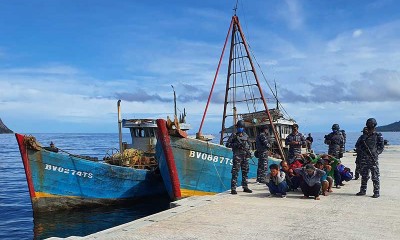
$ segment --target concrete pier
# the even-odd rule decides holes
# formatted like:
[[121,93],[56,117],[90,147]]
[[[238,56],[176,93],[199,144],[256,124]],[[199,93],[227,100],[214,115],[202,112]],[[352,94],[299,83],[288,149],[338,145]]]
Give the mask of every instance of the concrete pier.
[[[238,195],[232,195],[227,192],[213,196],[188,198],[177,202],[178,207],[84,237],[69,237],[68,239],[218,239],[378,239],[400,239],[400,146],[388,146],[380,156],[381,192],[381,197],[377,199],[371,198],[372,192],[372,181],[368,182],[367,196],[356,196],[360,186],[360,180],[354,180],[347,182],[345,186],[340,189],[333,188],[334,192],[327,196],[321,196],[321,200],[307,199],[301,199],[301,192],[289,192],[287,198],[266,197],[269,195],[266,185],[256,185],[252,179],[250,186],[253,190],[252,194],[243,193],[241,188],[238,188]],[[354,162],[355,158],[352,153],[346,153],[342,161],[347,166],[354,170],[355,166]]]

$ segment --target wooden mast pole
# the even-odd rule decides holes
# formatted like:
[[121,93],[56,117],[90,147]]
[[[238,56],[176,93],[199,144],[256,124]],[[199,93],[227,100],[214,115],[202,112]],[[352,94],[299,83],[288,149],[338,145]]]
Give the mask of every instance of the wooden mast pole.
[[202,128],[206,115],[211,98],[214,87],[218,76],[219,71],[222,61],[226,47],[229,36],[229,34],[232,28],[233,24],[233,18],[232,18],[228,32],[226,38],[223,49],[221,54],[216,72],[214,78],[212,86],[205,109],[199,129],[197,135],[196,133],[196,138],[201,138],[202,134],[201,132]]
[[[232,17],[233,26],[232,27],[231,43],[229,59],[228,64],[228,70],[227,77],[226,88],[224,104],[224,109],[223,114],[221,132],[220,139],[220,143],[222,146],[223,142],[223,136],[225,132],[225,127],[226,113],[228,102],[228,95],[229,87],[231,72],[231,66],[233,53],[234,47],[234,39],[235,33],[237,30],[237,28],[235,24],[234,23],[234,18],[236,15]],[[235,123],[237,122],[233,122],[233,129],[235,133],[236,128]],[[234,109],[233,109],[235,112],[236,115],[235,107]],[[235,118],[235,114],[234,116],[234,120]]]

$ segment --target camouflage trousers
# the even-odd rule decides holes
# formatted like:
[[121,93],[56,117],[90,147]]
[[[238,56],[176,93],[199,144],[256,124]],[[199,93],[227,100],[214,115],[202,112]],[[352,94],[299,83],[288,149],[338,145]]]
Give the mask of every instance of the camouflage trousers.
[[247,187],[248,185],[247,178],[248,180],[249,164],[247,157],[246,159],[246,154],[235,154],[233,157],[233,162],[232,169],[231,174],[232,172],[231,186],[231,190],[236,190],[237,184],[237,180],[240,169],[242,170],[242,177],[241,186],[243,187]]
[[356,164],[355,173],[354,171],[355,175],[355,178],[358,178],[360,175],[360,164],[361,166],[360,161],[357,157],[355,163]]
[[260,158],[258,158],[257,176],[257,182],[263,183],[265,182],[266,174],[268,167],[268,155],[263,153]]
[[374,193],[379,193],[380,188],[380,184],[379,175],[380,177],[379,168],[379,164],[377,163],[372,164],[370,163],[361,163],[360,170],[360,174],[362,178],[361,180],[361,184],[360,191],[362,192],[366,192],[368,180],[370,179],[370,172],[371,174],[371,178],[373,183]]

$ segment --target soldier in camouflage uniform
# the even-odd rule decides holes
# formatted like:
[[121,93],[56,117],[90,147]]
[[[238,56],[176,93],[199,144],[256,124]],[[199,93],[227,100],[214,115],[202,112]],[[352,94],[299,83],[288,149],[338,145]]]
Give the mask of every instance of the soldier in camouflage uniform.
[[[337,124],[333,124],[332,127],[332,132],[327,135],[325,135],[325,139],[324,143],[328,145],[328,154],[339,160],[343,156],[343,152],[344,138],[341,131],[340,130],[340,126]],[[334,168],[334,176],[335,184],[336,188],[340,188],[340,186],[344,186],[340,173],[337,168]]]
[[263,125],[261,128],[262,131],[260,133],[256,138],[256,146],[258,162],[257,175],[257,182],[261,183],[265,183],[266,172],[268,168],[268,153],[271,146],[269,132],[269,125]]
[[360,171],[360,161],[362,156],[361,147],[360,149],[361,143],[362,138],[363,140],[363,135],[367,135],[368,133],[368,128],[366,127],[364,127],[362,132],[364,133],[358,138],[358,139],[355,145],[356,155],[357,155],[356,158],[355,162],[356,166],[355,171],[355,176],[354,180],[358,180],[359,179]]
[[380,194],[379,168],[378,155],[382,153],[384,149],[384,141],[381,133],[376,132],[375,128],[377,124],[376,120],[374,118],[370,118],[366,121],[366,125],[368,129],[368,133],[361,136],[358,142],[358,146],[355,147],[360,150],[361,155],[360,162],[361,185],[360,190],[356,195],[361,196],[366,194],[367,187],[367,183],[369,179],[369,175],[370,171],[373,184],[374,191],[373,198],[379,198]]
[[229,138],[226,144],[227,147],[232,148],[233,154],[232,176],[231,183],[231,194],[237,194],[236,188],[237,184],[237,180],[240,169],[242,170],[242,180],[241,184],[244,192],[250,193],[253,191],[248,188],[248,181],[247,183],[249,168],[249,164],[248,160],[251,156],[250,149],[250,144],[248,140],[248,135],[244,131],[245,124],[243,120],[239,120],[236,125],[237,129],[237,132],[232,134]]
[[343,129],[339,131],[342,133],[343,138],[343,142],[342,149],[341,150],[343,154],[345,151],[346,138],[346,134],[345,130],[344,131]]
[[297,155],[301,155],[301,147],[306,145],[306,141],[303,135],[299,132],[298,131],[299,126],[297,124],[293,124],[292,129],[292,133],[287,136],[285,140],[285,145],[290,147],[289,148],[288,161],[289,165],[293,163],[294,162]]
[[338,159],[340,159],[343,155],[343,150],[344,138],[342,134],[339,130],[340,130],[340,128],[338,124],[333,124],[332,127],[332,132],[327,135],[325,135],[325,139],[324,143],[328,145],[328,154]]

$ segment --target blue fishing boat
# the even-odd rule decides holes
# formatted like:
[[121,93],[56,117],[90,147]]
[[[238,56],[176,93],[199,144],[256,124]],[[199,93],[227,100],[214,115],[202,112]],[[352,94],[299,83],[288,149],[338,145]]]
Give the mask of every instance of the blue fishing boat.
[[[112,153],[107,152],[103,161],[93,157],[72,154],[54,146],[42,147],[33,136],[27,136],[15,133],[24,166],[33,210],[35,214],[56,210],[91,206],[108,205],[119,203],[127,203],[139,199],[167,194],[163,181],[159,173],[158,166],[154,156],[155,151],[157,123],[155,119],[121,119],[120,108],[120,101],[118,101],[118,118],[120,150],[112,149]],[[132,141],[131,143],[122,142],[122,128],[129,128]]]
[[[269,164],[278,163],[285,158],[282,142],[283,135],[279,131],[282,127],[280,114],[273,114],[268,108],[260,82],[257,76],[247,42],[245,38],[238,18],[235,13],[232,19],[208,99],[200,126],[195,138],[188,138],[171,129],[170,125],[161,119],[157,119],[157,135],[156,156],[163,179],[169,196],[174,200],[189,196],[215,194],[230,189],[232,163],[233,153],[231,149],[224,146],[229,136],[236,131],[236,123],[239,119],[245,122],[245,128],[250,137],[251,145],[255,151],[255,138],[264,125],[270,125],[272,147],[269,157]],[[226,46],[229,38],[230,32],[232,32],[231,39],[226,88],[220,140],[219,144],[211,142],[203,135],[201,131],[221,64]],[[249,160],[250,169],[248,174],[249,178],[256,178],[258,159],[253,156]],[[289,121],[285,126],[292,126],[295,121]],[[180,129],[176,125],[174,129]],[[238,182],[242,181],[239,176]]]
[[[158,118],[157,123],[158,129],[156,151],[156,157],[158,161],[160,170],[162,176],[169,195],[171,199],[176,200],[183,197],[193,196],[210,195],[222,192],[230,189],[232,163],[233,155],[232,150],[222,145],[202,140],[180,136],[176,134],[171,134],[171,131],[167,127],[166,121]],[[257,158],[253,157],[249,161],[250,169],[248,175],[249,179],[256,177],[257,171]],[[277,163],[281,160],[270,158],[269,164]],[[237,182],[241,181],[240,175]]]
[[103,162],[89,160],[87,157],[65,154],[58,152],[54,152],[49,149],[39,147],[34,141],[32,137],[16,134],[17,139],[24,167],[33,209],[35,213],[94,205],[102,205],[113,204],[117,201],[123,201],[161,194],[165,194],[165,188],[159,175],[155,171],[113,165]]

